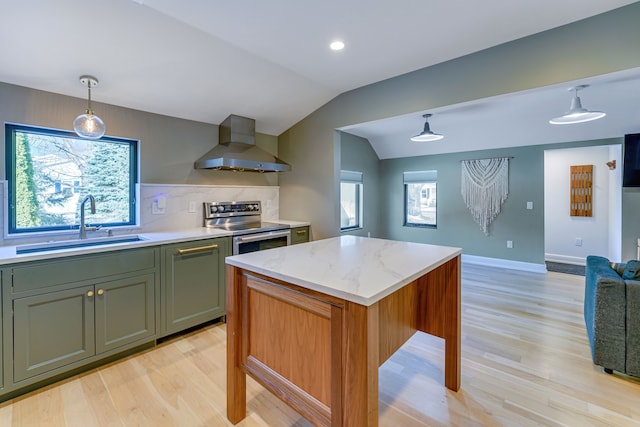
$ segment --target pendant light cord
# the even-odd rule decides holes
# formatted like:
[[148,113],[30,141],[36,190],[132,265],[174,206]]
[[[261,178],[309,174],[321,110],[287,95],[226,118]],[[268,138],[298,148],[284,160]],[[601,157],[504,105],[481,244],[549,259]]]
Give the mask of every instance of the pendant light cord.
[[88,80],[87,84],[88,90],[88,107],[87,114],[89,114],[93,115],[93,112],[91,106],[91,84],[92,84],[91,80]]

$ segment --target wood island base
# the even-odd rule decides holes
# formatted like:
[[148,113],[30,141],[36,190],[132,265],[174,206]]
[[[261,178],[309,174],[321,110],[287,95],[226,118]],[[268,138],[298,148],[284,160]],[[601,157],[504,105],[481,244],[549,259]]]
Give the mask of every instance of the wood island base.
[[447,388],[456,391],[460,388],[460,256],[457,256],[373,304],[366,306],[311,290],[227,264],[227,417],[234,425],[246,417],[246,375],[249,375],[317,426],[378,426],[378,368],[418,330],[445,339],[445,362],[444,383]]

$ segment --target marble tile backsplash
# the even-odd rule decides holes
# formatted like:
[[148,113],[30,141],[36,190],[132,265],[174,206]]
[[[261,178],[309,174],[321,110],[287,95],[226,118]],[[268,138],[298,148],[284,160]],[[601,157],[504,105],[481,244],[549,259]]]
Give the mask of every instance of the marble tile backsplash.
[[[203,226],[203,203],[215,201],[260,201],[262,206],[262,220],[279,219],[279,187],[258,186],[254,187],[234,186],[222,186],[142,184],[140,193],[141,199],[140,212],[143,231],[147,232],[198,227]],[[165,213],[159,215],[151,213],[154,201],[158,197],[165,197],[166,202]],[[189,205],[193,201],[196,206],[196,213],[189,212]]]
[[[198,185],[148,184],[140,184],[139,192],[140,196],[139,210],[140,214],[140,227],[133,231],[139,233],[187,229],[203,226],[203,203],[215,201],[248,201],[259,200],[263,206],[262,219],[267,221],[279,219],[279,186],[232,186]],[[11,245],[28,243],[45,239],[56,240],[74,238],[77,232],[68,232],[54,236],[41,236],[29,238],[4,238],[5,218],[7,206],[6,180],[1,186],[0,190],[3,202],[3,209],[0,209],[0,225],[3,229],[0,235],[3,245]],[[163,214],[152,214],[153,201],[158,197],[165,197],[165,206]],[[190,204],[195,205],[195,212],[189,212]],[[91,216],[87,216],[88,224]]]

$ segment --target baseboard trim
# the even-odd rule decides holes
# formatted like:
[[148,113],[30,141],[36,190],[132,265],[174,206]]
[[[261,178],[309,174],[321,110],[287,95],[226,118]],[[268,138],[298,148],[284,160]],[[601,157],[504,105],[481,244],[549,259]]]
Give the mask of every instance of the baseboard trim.
[[470,255],[462,254],[462,262],[465,263],[509,269],[545,274],[547,273],[546,264],[540,264],[517,261],[502,259]]
[[555,254],[545,253],[545,261],[583,266],[586,266],[586,258],[582,257],[578,257],[570,256]]

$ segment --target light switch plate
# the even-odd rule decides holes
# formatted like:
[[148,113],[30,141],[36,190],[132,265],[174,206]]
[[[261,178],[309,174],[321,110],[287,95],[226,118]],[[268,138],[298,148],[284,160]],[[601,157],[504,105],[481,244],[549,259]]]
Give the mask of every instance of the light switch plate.
[[188,207],[188,212],[191,213],[196,213],[196,202],[194,201],[190,201]]
[[165,214],[166,204],[166,197],[162,196],[157,196],[152,203],[152,212],[150,212],[154,215],[161,215]]
[[158,209],[160,210],[164,210],[166,207],[166,197],[164,196],[158,196],[155,201]]
[[158,205],[156,201],[155,200],[152,204],[152,212],[150,212],[154,215],[161,215],[165,213],[165,210],[158,207]]
[[532,210],[533,208],[533,203],[532,201],[528,201],[526,205],[527,210]]

